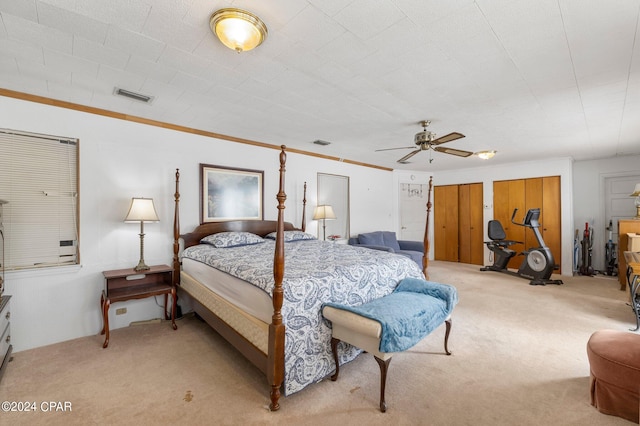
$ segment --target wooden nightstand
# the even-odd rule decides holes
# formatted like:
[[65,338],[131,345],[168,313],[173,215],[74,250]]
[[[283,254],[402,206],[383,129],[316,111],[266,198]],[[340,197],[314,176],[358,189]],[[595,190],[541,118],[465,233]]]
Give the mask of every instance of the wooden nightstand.
[[168,294],[172,296],[171,320],[173,329],[178,329],[175,323],[176,301],[176,289],[172,282],[172,268],[167,265],[157,265],[149,267],[151,269],[144,271],[136,271],[132,268],[119,270],[103,271],[105,279],[105,289],[102,294],[101,299],[101,307],[103,315],[103,328],[100,334],[105,334],[105,341],[102,348],[107,348],[109,341],[109,324],[108,313],[111,303],[160,295],[164,295],[164,299],[165,319],[170,319],[167,310]]

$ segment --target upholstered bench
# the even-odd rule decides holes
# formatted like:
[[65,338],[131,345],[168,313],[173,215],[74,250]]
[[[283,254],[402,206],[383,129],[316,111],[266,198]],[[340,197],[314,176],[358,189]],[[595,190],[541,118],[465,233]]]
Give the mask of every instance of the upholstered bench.
[[448,342],[451,326],[451,313],[458,300],[457,291],[453,286],[417,279],[407,278],[401,281],[394,292],[386,296],[358,306],[349,306],[331,303],[325,304],[322,311],[325,318],[332,323],[332,339],[331,344],[336,368],[335,373],[330,379],[336,381],[339,373],[338,343],[342,341],[371,353],[379,364],[381,374],[380,399],[380,411],[386,412],[385,391],[387,371],[393,355],[411,348],[443,323],[447,324],[444,342],[445,353],[449,356]]
[[612,330],[601,330],[593,333],[587,344],[587,352],[590,365],[591,385],[591,404],[603,413],[624,418],[639,424],[640,398],[640,335],[634,333]]

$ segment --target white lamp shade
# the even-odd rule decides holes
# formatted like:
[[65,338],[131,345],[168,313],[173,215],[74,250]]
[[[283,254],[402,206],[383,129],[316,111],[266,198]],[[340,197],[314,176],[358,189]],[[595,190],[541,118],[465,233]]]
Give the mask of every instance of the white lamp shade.
[[154,206],[153,199],[149,198],[133,198],[127,215],[124,221],[127,223],[148,222],[160,222]]
[[629,196],[640,196],[640,183],[639,183],[635,185],[635,187],[634,192]]
[[336,219],[336,216],[332,208],[332,206],[328,205],[320,205],[316,207],[314,211],[313,220],[317,220],[324,219],[328,220],[332,219]]

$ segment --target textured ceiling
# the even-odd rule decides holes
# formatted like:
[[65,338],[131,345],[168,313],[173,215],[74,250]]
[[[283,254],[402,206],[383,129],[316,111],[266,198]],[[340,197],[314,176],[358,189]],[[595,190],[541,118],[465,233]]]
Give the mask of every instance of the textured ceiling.
[[[580,160],[640,154],[640,2],[636,0],[306,0],[217,1],[191,0],[0,0],[0,87],[8,89],[232,136],[391,168],[432,171],[562,157]],[[223,46],[211,33],[208,22],[212,11],[229,6],[247,9],[260,16],[270,30],[266,42],[255,50],[239,54]],[[491,161],[427,151],[414,156],[410,165],[395,162],[411,150],[375,151],[395,147],[410,147],[423,119],[433,121],[429,129],[440,136],[457,130],[467,136],[444,146],[475,152],[490,149],[499,151]],[[115,86],[155,97],[151,106],[113,95]],[[311,142],[320,139],[332,142],[323,148]]]

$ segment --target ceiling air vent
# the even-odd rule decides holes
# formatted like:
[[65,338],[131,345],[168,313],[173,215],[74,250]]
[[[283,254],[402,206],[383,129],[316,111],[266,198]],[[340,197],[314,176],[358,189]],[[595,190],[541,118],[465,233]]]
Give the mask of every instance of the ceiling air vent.
[[317,139],[319,140],[316,140],[312,142],[317,145],[326,146],[331,144],[331,142],[326,141]]
[[154,97],[126,90],[121,88],[115,87],[114,90],[114,95],[122,96],[131,99],[145,103],[149,104],[153,102]]

